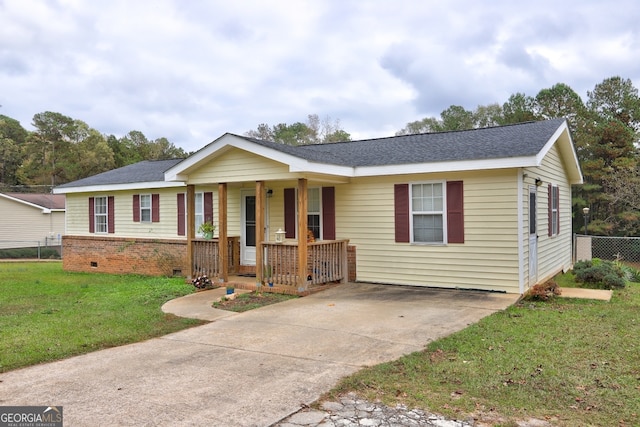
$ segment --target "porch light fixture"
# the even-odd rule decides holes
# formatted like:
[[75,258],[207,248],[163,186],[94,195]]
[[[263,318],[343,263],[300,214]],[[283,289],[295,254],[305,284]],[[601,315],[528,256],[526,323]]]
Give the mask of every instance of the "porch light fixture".
[[266,197],[269,198],[273,196],[273,189],[267,189],[266,192]]
[[543,182],[539,177],[535,179],[535,184],[536,186],[540,186],[544,183]]
[[275,233],[276,243],[284,243],[286,232],[280,228]]

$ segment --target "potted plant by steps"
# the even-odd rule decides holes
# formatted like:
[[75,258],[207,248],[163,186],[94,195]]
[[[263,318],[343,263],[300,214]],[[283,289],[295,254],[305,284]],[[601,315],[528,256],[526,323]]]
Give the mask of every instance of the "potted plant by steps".
[[198,230],[198,232],[202,234],[205,239],[212,239],[216,228],[214,224],[210,221],[204,221],[200,226]]

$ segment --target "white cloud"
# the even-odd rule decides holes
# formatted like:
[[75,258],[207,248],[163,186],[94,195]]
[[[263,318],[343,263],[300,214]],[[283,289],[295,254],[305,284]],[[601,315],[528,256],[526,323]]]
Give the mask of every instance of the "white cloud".
[[640,33],[636,26],[640,16],[640,7],[635,0],[598,1],[478,2],[471,0],[370,2],[331,0],[321,2],[284,0],[227,2],[165,0],[93,2],[89,0],[41,1],[31,0],[0,0],[0,113],[18,119],[27,128],[34,114],[52,110],[86,122],[103,133],[120,136],[137,129],[152,139],[163,136],[187,150],[195,150],[226,132],[243,133],[261,123],[303,122],[309,113],[341,120],[342,126],[356,138],[387,136],[402,128],[407,122],[434,115],[454,104],[470,109],[478,105],[505,101],[512,93],[521,92],[534,96],[539,90],[563,81],[582,96],[605,78],[618,75],[640,83]]

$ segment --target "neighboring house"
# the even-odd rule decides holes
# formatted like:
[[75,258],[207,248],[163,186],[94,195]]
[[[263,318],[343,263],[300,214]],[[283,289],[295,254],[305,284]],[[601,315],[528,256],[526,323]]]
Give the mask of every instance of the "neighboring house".
[[0,193],[0,249],[60,245],[61,239],[64,234],[65,214],[65,195],[26,193]]
[[[278,285],[305,288],[310,284],[349,280],[395,284],[524,293],[529,287],[571,267],[571,185],[583,183],[581,171],[566,121],[560,119],[499,127],[296,147],[230,134],[222,136],[183,161],[138,164],[60,186],[54,192],[67,194],[67,235],[65,239],[65,269],[101,268],[99,262],[129,264],[128,271],[143,271],[140,264],[120,255],[137,256],[144,252],[148,264],[161,260],[157,273],[185,272],[189,276],[205,272],[227,279],[230,272],[255,273],[258,280],[271,279]],[[197,238],[197,224],[211,218],[218,227],[212,244]],[[128,175],[135,169],[156,168],[152,179],[144,181]],[[83,249],[87,262],[66,259],[70,245]],[[275,243],[281,228],[287,242]],[[175,256],[169,256],[168,245],[176,247]]]

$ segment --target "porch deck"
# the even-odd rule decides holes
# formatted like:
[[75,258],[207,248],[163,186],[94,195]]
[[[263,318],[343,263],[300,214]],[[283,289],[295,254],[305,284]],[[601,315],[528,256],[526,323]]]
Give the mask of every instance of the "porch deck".
[[[279,243],[271,242],[262,242],[258,250],[262,250],[264,254],[264,264],[256,276],[240,275],[241,269],[239,263],[239,243],[237,238],[231,238],[228,242],[228,249],[229,258],[226,262],[228,275],[226,282],[242,289],[249,289],[253,290],[259,287],[264,291],[270,291],[293,294],[309,294],[318,289],[323,289],[334,284],[347,282],[348,277],[347,254],[348,240],[336,240],[313,242],[308,243],[308,249],[306,259],[306,270],[300,274],[298,264],[298,246],[296,242]],[[208,240],[197,239],[192,242],[193,259],[192,272],[196,275],[206,275],[217,281],[223,278],[222,261],[220,255],[218,239]]]

